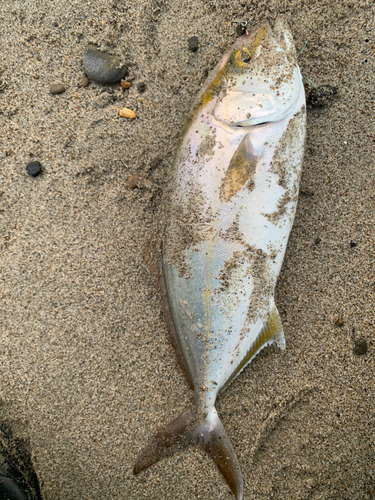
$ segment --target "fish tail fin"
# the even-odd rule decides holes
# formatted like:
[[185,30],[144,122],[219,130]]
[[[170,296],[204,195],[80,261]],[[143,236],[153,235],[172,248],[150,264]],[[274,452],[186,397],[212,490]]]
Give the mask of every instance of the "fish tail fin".
[[138,454],[134,469],[134,474],[137,474],[163,458],[172,454],[178,450],[193,444],[198,444],[212,458],[229,487],[235,496],[237,500],[242,500],[243,496],[243,481],[239,465],[234,451],[232,445],[218,416],[215,408],[212,408],[207,416],[205,420],[197,422],[195,409],[185,412],[168,424],[162,427],[155,435],[143,450]]
[[139,452],[133,470],[135,475],[146,469],[163,458],[171,455],[179,449],[185,447],[189,444],[187,438],[187,429],[190,427],[195,416],[195,409],[191,409],[183,413],[173,420],[159,429],[144,448]]
[[239,464],[230,440],[219,418],[215,408],[213,406],[204,424],[194,429],[192,436],[208,454],[212,458],[229,487],[235,496],[237,500],[242,500],[243,496],[243,480]]

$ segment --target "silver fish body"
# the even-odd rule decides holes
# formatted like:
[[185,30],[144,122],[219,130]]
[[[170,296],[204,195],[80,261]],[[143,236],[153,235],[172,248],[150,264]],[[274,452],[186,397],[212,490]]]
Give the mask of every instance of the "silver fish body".
[[177,443],[199,442],[215,461],[231,489],[239,500],[243,494],[242,476],[231,444],[221,424],[214,406],[218,393],[230,383],[261,349],[275,340],[283,347],[284,339],[281,323],[274,300],[274,290],[281,267],[296,209],[305,135],[305,95],[291,34],[282,19],[278,19],[272,31],[266,23],[235,43],[214,70],[200,94],[183,132],[176,160],[170,217],[163,246],[164,285],[177,353],[195,393],[195,407],[160,430],[158,434],[139,455],[135,469],[137,473],[156,461]]

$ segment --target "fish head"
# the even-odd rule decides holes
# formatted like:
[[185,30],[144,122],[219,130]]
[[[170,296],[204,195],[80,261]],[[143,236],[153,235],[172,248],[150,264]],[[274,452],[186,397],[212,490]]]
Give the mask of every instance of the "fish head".
[[298,67],[292,34],[286,23],[282,18],[278,18],[272,30],[268,23],[257,26],[246,35],[237,40],[215,69],[206,87],[201,94],[201,102],[209,111],[219,126],[232,127],[247,127],[280,120],[294,113],[295,103],[305,102],[302,78]]

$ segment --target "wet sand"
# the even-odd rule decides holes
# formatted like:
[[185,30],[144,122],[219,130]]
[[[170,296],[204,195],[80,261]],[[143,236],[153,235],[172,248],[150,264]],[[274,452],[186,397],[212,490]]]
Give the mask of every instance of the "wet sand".
[[[308,42],[299,59],[303,76],[317,85],[329,84],[339,88],[336,96],[326,107],[307,107],[308,130],[301,188],[296,217],[276,293],[276,301],[283,321],[287,348],[267,347],[218,399],[217,410],[236,451],[245,478],[245,500],[292,499],[370,500],[375,497],[374,359],[375,289],[374,265],[375,97],[375,8],[370,1],[349,0],[241,2],[237,1],[153,1],[125,2],[120,0],[37,2],[16,0],[0,4],[0,80],[5,84],[0,94],[0,308],[0,419],[27,445],[44,500],[232,499],[231,493],[210,459],[194,447],[161,462],[135,478],[131,472],[137,453],[159,427],[175,417],[191,404],[192,395],[177,364],[166,330],[153,281],[140,260],[148,239],[158,233],[168,212],[165,195],[178,138],[192,103],[208,73],[237,36],[233,20],[272,21],[283,12],[290,22],[298,51]],[[133,78],[130,89],[93,83],[84,88],[79,84],[84,76],[82,53],[92,41],[122,57]],[[34,179],[26,174],[25,165],[32,160],[40,161],[44,173]],[[365,338],[369,352],[359,356],[353,352],[356,339]],[[132,190],[125,187],[131,174],[139,174],[142,187]],[[56,82],[66,86],[65,93],[51,96],[48,88]],[[137,118],[131,121],[118,116],[124,106],[136,112]],[[200,42],[197,53],[188,50],[188,39],[195,34]],[[144,94],[136,90],[139,82],[147,84]]]

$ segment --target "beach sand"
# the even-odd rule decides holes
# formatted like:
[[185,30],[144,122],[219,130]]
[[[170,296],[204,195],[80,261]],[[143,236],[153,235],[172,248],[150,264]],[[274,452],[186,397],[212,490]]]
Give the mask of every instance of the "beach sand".
[[[233,21],[252,18],[250,26],[267,18],[272,25],[278,14],[285,14],[290,23],[298,52],[308,42],[300,57],[301,74],[318,86],[326,84],[338,87],[338,93],[325,107],[308,107],[306,151],[297,213],[276,292],[276,301],[283,321],[287,348],[266,347],[219,398],[216,407],[240,462],[245,483],[244,500],[292,499],[367,500],[375,498],[374,356],[375,294],[374,258],[375,142],[375,7],[371,1],[353,0],[243,1],[161,0],[33,1],[12,0],[0,2],[0,59],[2,90],[0,94],[0,299],[0,430],[7,428],[17,446],[21,443],[31,458],[44,500],[232,499],[232,495],[210,458],[194,446],[162,461],[134,478],[132,471],[136,455],[160,426],[170,421],[190,405],[193,397],[177,364],[167,333],[154,283],[140,259],[149,239],[160,231],[168,212],[165,194],[179,136],[189,109],[208,73],[238,36]],[[91,41],[120,56],[128,66],[133,85],[126,91],[118,84],[80,86],[84,74],[82,54]],[[41,162],[43,173],[35,179],[26,174],[25,165],[34,160]],[[368,353],[357,356],[352,350],[360,337],[367,341]],[[125,183],[132,174],[140,175],[140,188],[128,189]],[[67,87],[63,94],[51,95],[48,88],[56,82]],[[188,39],[195,34],[200,42],[197,53],[188,50]],[[119,110],[126,107],[136,112],[134,121],[119,116]],[[143,94],[136,87],[141,81],[147,85]]]

